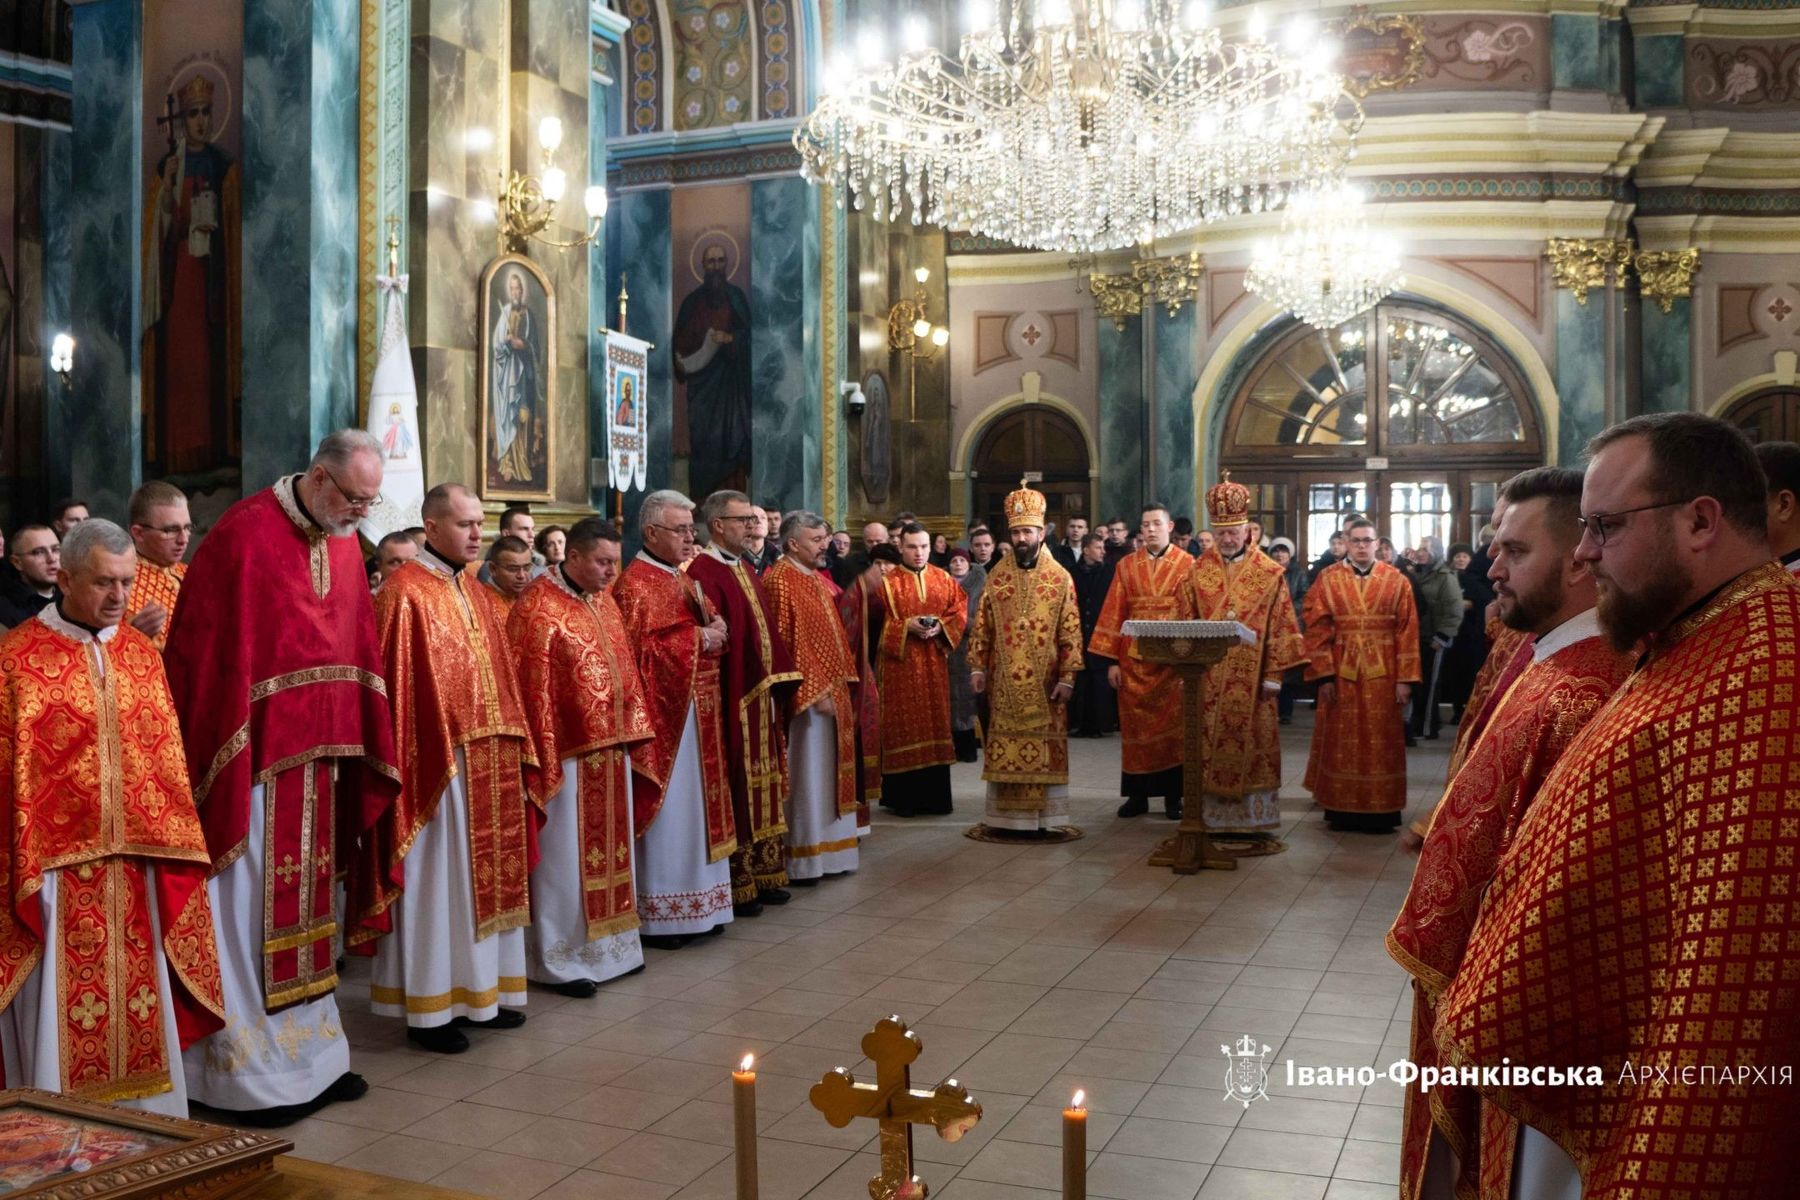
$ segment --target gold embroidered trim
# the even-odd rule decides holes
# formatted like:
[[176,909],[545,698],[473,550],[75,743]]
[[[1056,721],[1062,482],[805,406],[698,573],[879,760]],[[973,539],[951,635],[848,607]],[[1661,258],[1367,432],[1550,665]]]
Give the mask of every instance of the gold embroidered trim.
[[379,674],[352,665],[332,665],[305,669],[277,676],[254,684],[250,691],[250,700],[252,704],[283,691],[302,686],[325,682],[353,682],[369,688],[382,696],[387,696],[385,681]]

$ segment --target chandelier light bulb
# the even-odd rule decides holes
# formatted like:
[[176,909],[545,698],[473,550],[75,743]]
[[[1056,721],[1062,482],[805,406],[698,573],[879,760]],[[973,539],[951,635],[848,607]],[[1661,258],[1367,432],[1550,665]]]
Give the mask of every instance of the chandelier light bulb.
[[1143,9],[1139,0],[1119,0],[1114,10],[1116,28],[1128,32],[1139,32],[1143,25]]
[[1256,40],[1263,40],[1267,31],[1267,19],[1261,8],[1256,7],[1251,9],[1246,18],[1245,31],[1249,38]]
[[964,8],[964,23],[965,31],[972,34],[989,28],[993,19],[994,9],[991,0],[968,0]]
[[566,175],[563,169],[552,167],[544,171],[541,187],[543,197],[552,203],[561,202],[566,190]]
[[1285,24],[1282,37],[1283,47],[1291,54],[1299,55],[1308,50],[1316,33],[1313,21],[1305,15],[1296,15]]
[[931,333],[931,340],[933,345],[938,348],[941,348],[947,344],[950,336],[950,332],[947,327],[938,326],[933,329]]
[[915,269],[914,276],[917,283],[922,286],[926,283],[929,278],[930,273],[929,268],[921,266]]
[[559,117],[547,116],[540,121],[538,128],[538,141],[545,153],[554,153],[560,146],[563,136],[563,126]]
[[1184,21],[1188,31],[1197,31],[1206,27],[1212,20],[1212,6],[1209,0],[1189,0],[1184,11]]
[[1053,27],[1069,25],[1073,20],[1071,6],[1069,0],[1042,0],[1037,9],[1037,22],[1040,27]]
[[930,322],[923,318],[921,318],[912,325],[912,330],[916,338],[923,339],[930,337],[932,329]]
[[929,40],[929,29],[925,20],[922,16],[915,14],[904,20],[902,27],[902,43],[907,53],[916,54],[928,49]]
[[584,208],[590,218],[596,220],[604,219],[608,209],[608,197],[604,187],[596,185],[587,187],[584,193]]
[[857,34],[856,43],[858,66],[866,71],[875,67],[881,62],[881,45],[880,38],[873,30],[865,28]]

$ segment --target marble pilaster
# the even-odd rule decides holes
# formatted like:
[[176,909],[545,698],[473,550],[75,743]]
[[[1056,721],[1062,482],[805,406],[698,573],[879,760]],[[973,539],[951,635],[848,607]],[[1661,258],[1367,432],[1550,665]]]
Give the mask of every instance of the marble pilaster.
[[[63,219],[40,221],[41,247],[41,317],[38,334],[39,345],[46,357],[55,335],[72,329],[71,252],[70,221]],[[44,375],[43,479],[45,491],[53,495],[71,495],[70,460],[62,448],[71,446],[72,391],[48,374],[47,360],[41,369]],[[39,129],[39,214],[69,214],[72,179],[72,134],[61,130]]]
[[1636,36],[1633,47],[1633,72],[1635,81],[1637,105],[1644,109],[1679,107],[1685,103],[1685,37],[1677,35]]
[[1189,303],[1172,317],[1161,305],[1155,308],[1153,379],[1154,395],[1151,460],[1152,496],[1171,506],[1173,515],[1195,516],[1194,411],[1193,392],[1198,379],[1197,348],[1197,304]]
[[1559,289],[1555,294],[1556,349],[1555,378],[1559,409],[1559,433],[1555,462],[1566,465],[1578,465],[1585,442],[1608,424],[1608,390],[1609,370],[1607,309],[1613,295],[1607,288],[1589,292],[1587,305],[1579,305],[1571,292]]
[[1102,317],[1097,320],[1098,375],[1099,509],[1094,515],[1100,522],[1118,516],[1134,526],[1145,498],[1144,360],[1142,318],[1129,318],[1123,331],[1116,330],[1111,320]]
[[768,500],[785,511],[797,508],[817,509],[820,499],[816,465],[819,453],[819,371],[807,344],[817,338],[816,323],[806,321],[806,294],[817,275],[818,238],[817,209],[810,186],[797,175],[751,182],[750,215],[752,383],[751,496],[759,503]]
[[[609,234],[617,240],[608,247],[608,258],[620,267],[613,273],[615,294],[618,274],[623,273],[629,296],[627,332],[656,346],[649,359],[647,435],[649,459],[646,487],[650,492],[672,486],[673,434],[673,381],[671,361],[671,224],[670,193],[665,190],[628,192],[616,198],[609,219]],[[635,505],[627,503],[626,519],[635,522]]]
[[1641,311],[1640,385],[1643,413],[1686,411],[1693,407],[1694,355],[1692,299],[1677,297],[1666,315],[1655,302],[1644,302]]
[[[586,373],[587,414],[590,442],[586,451],[590,462],[589,503],[609,518],[612,514],[604,462],[608,408],[605,392],[604,330],[613,328],[616,309],[608,277],[607,237],[596,238],[587,248],[587,338],[588,369]],[[588,85],[588,182],[603,187],[606,182],[606,145],[609,95],[615,91],[608,76],[590,75]],[[596,473],[591,465],[597,461],[602,464]]]

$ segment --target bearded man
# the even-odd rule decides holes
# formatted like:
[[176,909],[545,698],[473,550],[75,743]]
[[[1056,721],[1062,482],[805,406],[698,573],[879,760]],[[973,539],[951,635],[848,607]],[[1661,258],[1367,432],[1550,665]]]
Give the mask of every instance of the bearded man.
[[696,494],[740,482],[750,457],[751,421],[751,325],[749,301],[743,290],[728,280],[726,248],[714,241],[701,252],[702,282],[681,300],[673,328],[673,371],[675,380],[685,386],[690,475]]

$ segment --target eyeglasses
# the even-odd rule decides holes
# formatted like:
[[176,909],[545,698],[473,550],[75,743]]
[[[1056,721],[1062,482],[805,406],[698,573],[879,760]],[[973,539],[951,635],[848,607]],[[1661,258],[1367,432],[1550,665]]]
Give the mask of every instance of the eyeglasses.
[[734,516],[722,515],[711,519],[732,522],[738,522],[748,524],[752,524],[758,519],[753,515]]
[[1598,513],[1587,515],[1578,515],[1575,519],[1579,527],[1585,532],[1593,534],[1598,545],[1604,549],[1609,537],[1621,532],[1625,523],[1620,518],[1634,513],[1684,505],[1690,502],[1685,499],[1649,504],[1611,513]]
[[139,526],[152,532],[171,537],[179,536],[184,534],[191,535],[195,529],[195,525],[191,523],[162,526]]
[[320,468],[343,497],[348,507],[354,510],[369,511],[380,499],[379,494],[373,496],[365,497],[354,495],[348,491],[330,470],[321,463]]
[[668,526],[650,522],[649,527],[662,529],[681,537],[693,537],[695,530],[694,525],[690,524],[679,526]]

